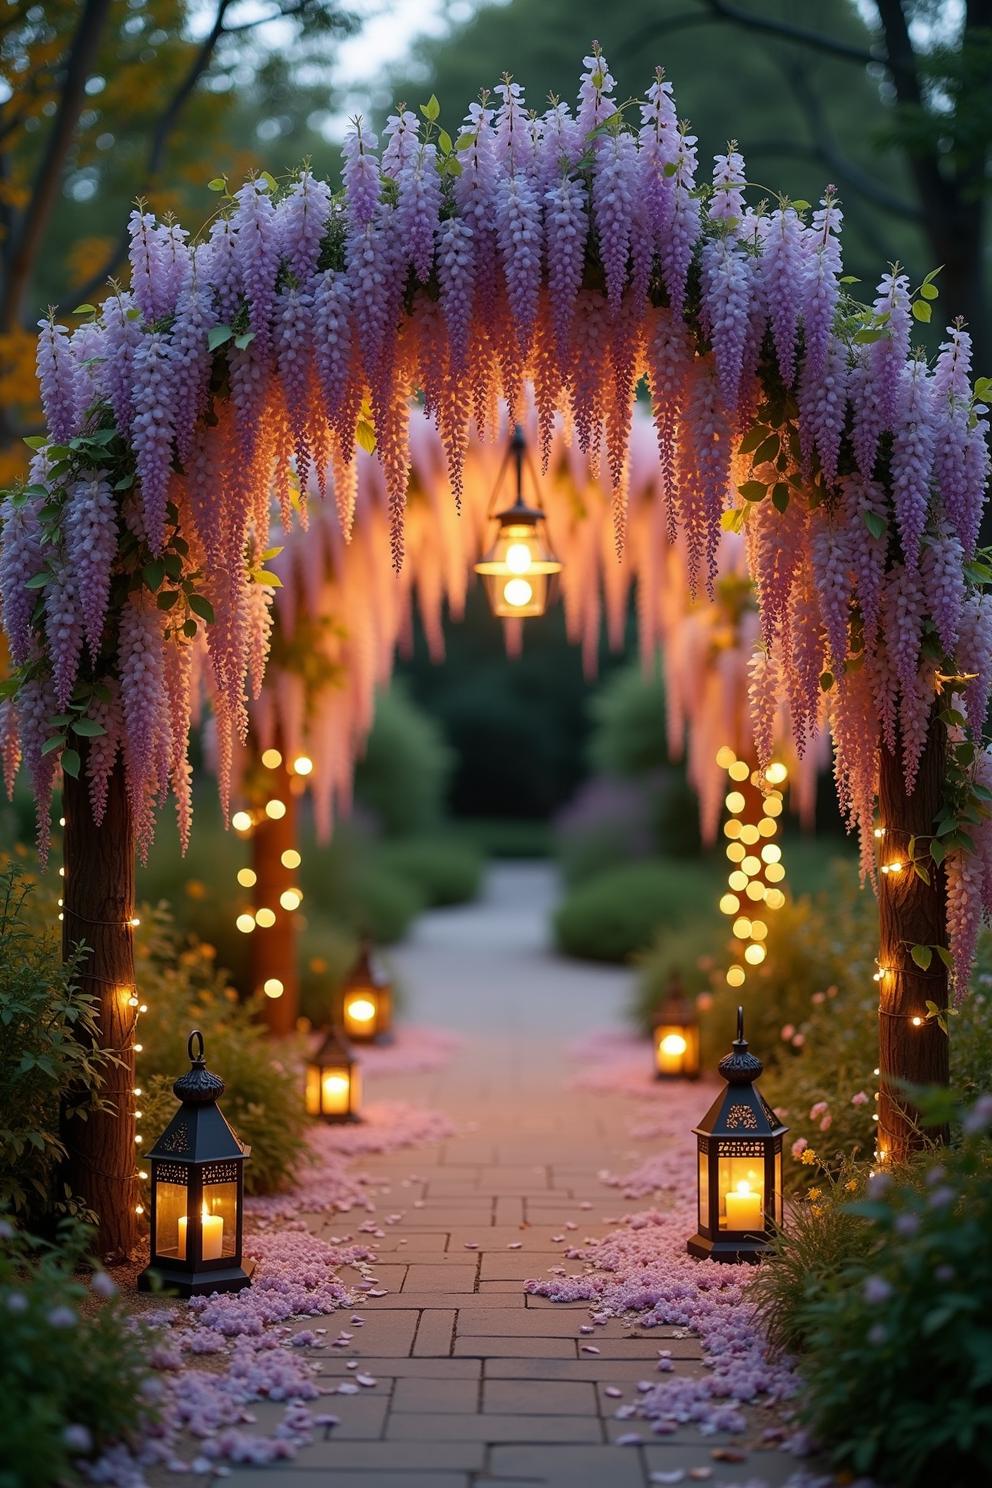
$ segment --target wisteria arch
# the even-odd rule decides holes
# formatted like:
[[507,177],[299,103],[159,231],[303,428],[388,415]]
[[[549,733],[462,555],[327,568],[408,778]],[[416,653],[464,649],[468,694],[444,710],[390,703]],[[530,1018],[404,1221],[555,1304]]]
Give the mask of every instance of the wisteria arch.
[[[638,385],[650,389],[666,520],[683,533],[691,582],[711,583],[722,524],[743,530],[759,603],[761,635],[750,678],[758,750],[770,747],[769,721],[785,698],[800,750],[821,717],[832,730],[838,795],[873,879],[880,850],[880,1156],[913,1142],[912,1116],[893,1079],[946,1079],[948,970],[963,993],[980,916],[992,904],[991,764],[981,735],[992,681],[992,607],[976,545],[988,474],[985,410],[971,384],[969,333],[952,324],[933,368],[911,345],[912,318],[928,319],[936,288],[890,268],[869,308],[852,301],[841,269],[841,207],[829,187],[815,210],[749,186],[737,146],[716,158],[711,185],[697,182],[696,138],[678,122],[671,85],[659,71],[641,103],[618,106],[606,60],[595,46],[585,60],[576,112],[559,101],[535,116],[509,77],[471,106],[454,138],[442,127],[437,100],[389,119],[383,150],[359,119],[347,135],[340,193],[304,170],[282,183],[259,176],[229,195],[198,239],[137,209],[131,217],[131,288],[117,288],[74,332],[43,322],[38,359],[47,424],[26,486],[6,498],[0,585],[14,671],[4,712],[4,757],[9,775],[22,751],[39,801],[42,844],[60,762],[65,820],[65,938],[94,944],[88,970],[103,1005],[103,1037],[130,1058],[132,844],[147,845],[157,806],[172,788],[184,837],[189,830],[188,732],[195,655],[206,655],[225,793],[234,741],[247,727],[246,697],[263,673],[270,625],[269,522],[274,503],[289,523],[311,472],[330,471],[344,531],[353,520],[356,442],[374,443],[387,491],[393,564],[402,565],[409,403],[416,392],[439,430],[456,505],[469,421],[491,436],[504,403],[515,413],[532,383],[543,443],[561,413],[580,449],[600,452],[610,472],[617,562],[624,561],[628,432]],[[107,1246],[130,1247],[133,1121],[124,1103],[118,1116],[70,1133],[75,1184],[100,1213]]]

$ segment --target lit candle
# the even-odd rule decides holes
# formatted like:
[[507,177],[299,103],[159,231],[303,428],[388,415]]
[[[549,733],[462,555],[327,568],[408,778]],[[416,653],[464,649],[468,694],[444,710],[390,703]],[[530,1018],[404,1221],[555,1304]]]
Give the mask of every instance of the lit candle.
[[[209,1215],[204,1204],[201,1212],[202,1260],[221,1259],[223,1251],[223,1241],[224,1221],[222,1215]],[[178,1219],[178,1259],[186,1259],[187,1251],[187,1216],[183,1215]]]
[[657,1047],[657,1066],[659,1073],[677,1075],[681,1073],[683,1068],[683,1059],[688,1047],[685,1037],[681,1034],[673,1032],[665,1035],[658,1040]]
[[325,1115],[343,1115],[348,1112],[349,1104],[350,1082],[348,1074],[342,1071],[325,1071],[322,1078],[322,1108]]
[[346,997],[344,1007],[345,1026],[347,1032],[353,1035],[361,1036],[367,1033],[369,1026],[375,1018],[377,1009],[374,1001],[368,996],[363,994]]
[[747,1231],[764,1230],[764,1221],[760,1193],[754,1192],[748,1180],[742,1179],[736,1184],[736,1191],[728,1191],[725,1197],[728,1228]]

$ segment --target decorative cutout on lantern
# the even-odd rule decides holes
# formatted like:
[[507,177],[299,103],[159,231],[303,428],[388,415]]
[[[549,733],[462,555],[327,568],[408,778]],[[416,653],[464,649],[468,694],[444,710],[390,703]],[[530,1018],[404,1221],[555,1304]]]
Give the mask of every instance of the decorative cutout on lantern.
[[[523,498],[523,468],[527,444],[520,425],[515,428],[488,507],[498,524],[496,538],[482,560],[475,564],[475,572],[483,577],[492,613],[499,618],[532,617],[544,614],[551,596],[552,579],[563,569],[550,547],[544,529],[545,515],[541,506],[536,477],[531,466],[534,489],[534,505],[528,505]],[[516,492],[514,504],[493,515],[492,509],[511,458],[515,466]]]
[[699,1022],[695,1006],[684,994],[678,975],[671,978],[663,1001],[655,1014],[653,1036],[656,1079],[680,1078],[698,1079],[700,1073]]
[[737,1036],[731,1052],[717,1066],[727,1084],[695,1131],[698,1150],[698,1233],[686,1243],[690,1255],[720,1261],[756,1261],[782,1221],[782,1140],[786,1130],[753,1084],[763,1071],[762,1062],[749,1052],[743,1029],[743,1007],[738,1007]]
[[332,1123],[358,1122],[362,1119],[359,1113],[361,1087],[360,1070],[346,1042],[337,1029],[332,1027],[316,1052],[306,1063],[305,1105],[307,1114]]
[[341,994],[341,1020],[345,1034],[355,1042],[386,1042],[390,1037],[392,1022],[392,985],[375,955],[370,941],[367,937],[362,940],[358,956],[347,976]]
[[195,1029],[187,1040],[191,1070],[176,1081],[172,1089],[183,1105],[148,1154],[151,1175],[150,1234],[150,1265],[137,1279],[140,1291],[160,1285],[183,1296],[237,1290],[250,1285],[250,1276],[242,1267],[244,1166],[251,1149],[242,1144],[216,1104],[225,1087],[223,1081],[205,1067],[203,1034]]

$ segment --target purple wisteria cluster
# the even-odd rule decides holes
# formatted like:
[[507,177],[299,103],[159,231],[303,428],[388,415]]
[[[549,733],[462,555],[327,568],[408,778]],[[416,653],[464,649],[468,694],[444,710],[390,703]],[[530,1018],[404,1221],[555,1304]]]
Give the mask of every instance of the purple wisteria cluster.
[[[584,60],[577,103],[529,110],[520,84],[506,77],[447,132],[436,100],[388,119],[383,147],[361,118],[348,131],[339,193],[305,170],[281,183],[263,174],[224,196],[208,230],[197,239],[140,209],[131,214],[131,289],[116,289],[75,332],[45,320],[37,360],[50,439],[39,452],[28,488],[7,500],[0,587],[19,687],[2,729],[5,762],[14,763],[16,728],[43,804],[60,754],[65,768],[79,768],[76,715],[106,743],[85,753],[104,771],[122,749],[133,808],[146,841],[156,804],[171,785],[188,826],[187,729],[192,688],[202,672],[213,692],[225,793],[234,739],[246,729],[246,695],[257,687],[269,640],[265,566],[272,505],[291,521],[300,481],[332,472],[346,531],[353,514],[355,436],[375,438],[395,565],[403,561],[411,396],[418,391],[441,436],[456,500],[470,421],[493,438],[506,405],[515,418],[532,386],[545,451],[557,417],[610,475],[617,546],[626,538],[630,425],[637,387],[645,379],[653,397],[662,499],[687,548],[690,579],[713,583],[722,521],[744,528],[763,628],[752,676],[756,739],[769,742],[784,704],[801,750],[825,718],[833,731],[840,802],[861,833],[867,870],[881,750],[899,751],[912,790],[939,686],[977,746],[991,684],[992,605],[975,552],[989,468],[985,409],[972,386],[970,335],[954,323],[933,366],[910,344],[913,319],[929,320],[938,289],[932,274],[914,289],[897,266],[882,276],[873,306],[856,305],[842,270],[840,202],[828,186],[815,206],[753,191],[737,144],[716,157],[711,182],[699,173],[695,137],[679,122],[672,87],[659,70],[640,103],[619,105],[607,61],[596,45]],[[992,907],[988,852],[953,831],[944,845],[957,976],[963,982],[978,912]],[[981,798],[981,763],[970,765],[963,820]]]

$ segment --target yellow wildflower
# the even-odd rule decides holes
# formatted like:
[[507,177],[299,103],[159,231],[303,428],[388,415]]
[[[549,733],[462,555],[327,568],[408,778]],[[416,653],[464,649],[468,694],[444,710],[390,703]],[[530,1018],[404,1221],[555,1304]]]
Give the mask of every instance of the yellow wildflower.
[[851,1179],[846,1182],[844,1186],[847,1192],[853,1193],[857,1191],[859,1186],[857,1179]]
[[817,1204],[813,1204],[811,1207],[811,1212],[813,1216],[818,1218],[823,1216],[824,1210],[824,1206]]
[[801,1155],[801,1162],[805,1165],[811,1165],[817,1162],[817,1157],[815,1151],[811,1148],[807,1147]]
[[808,1188],[808,1198],[811,1200],[816,1200],[822,1197],[822,1190],[816,1186]]

